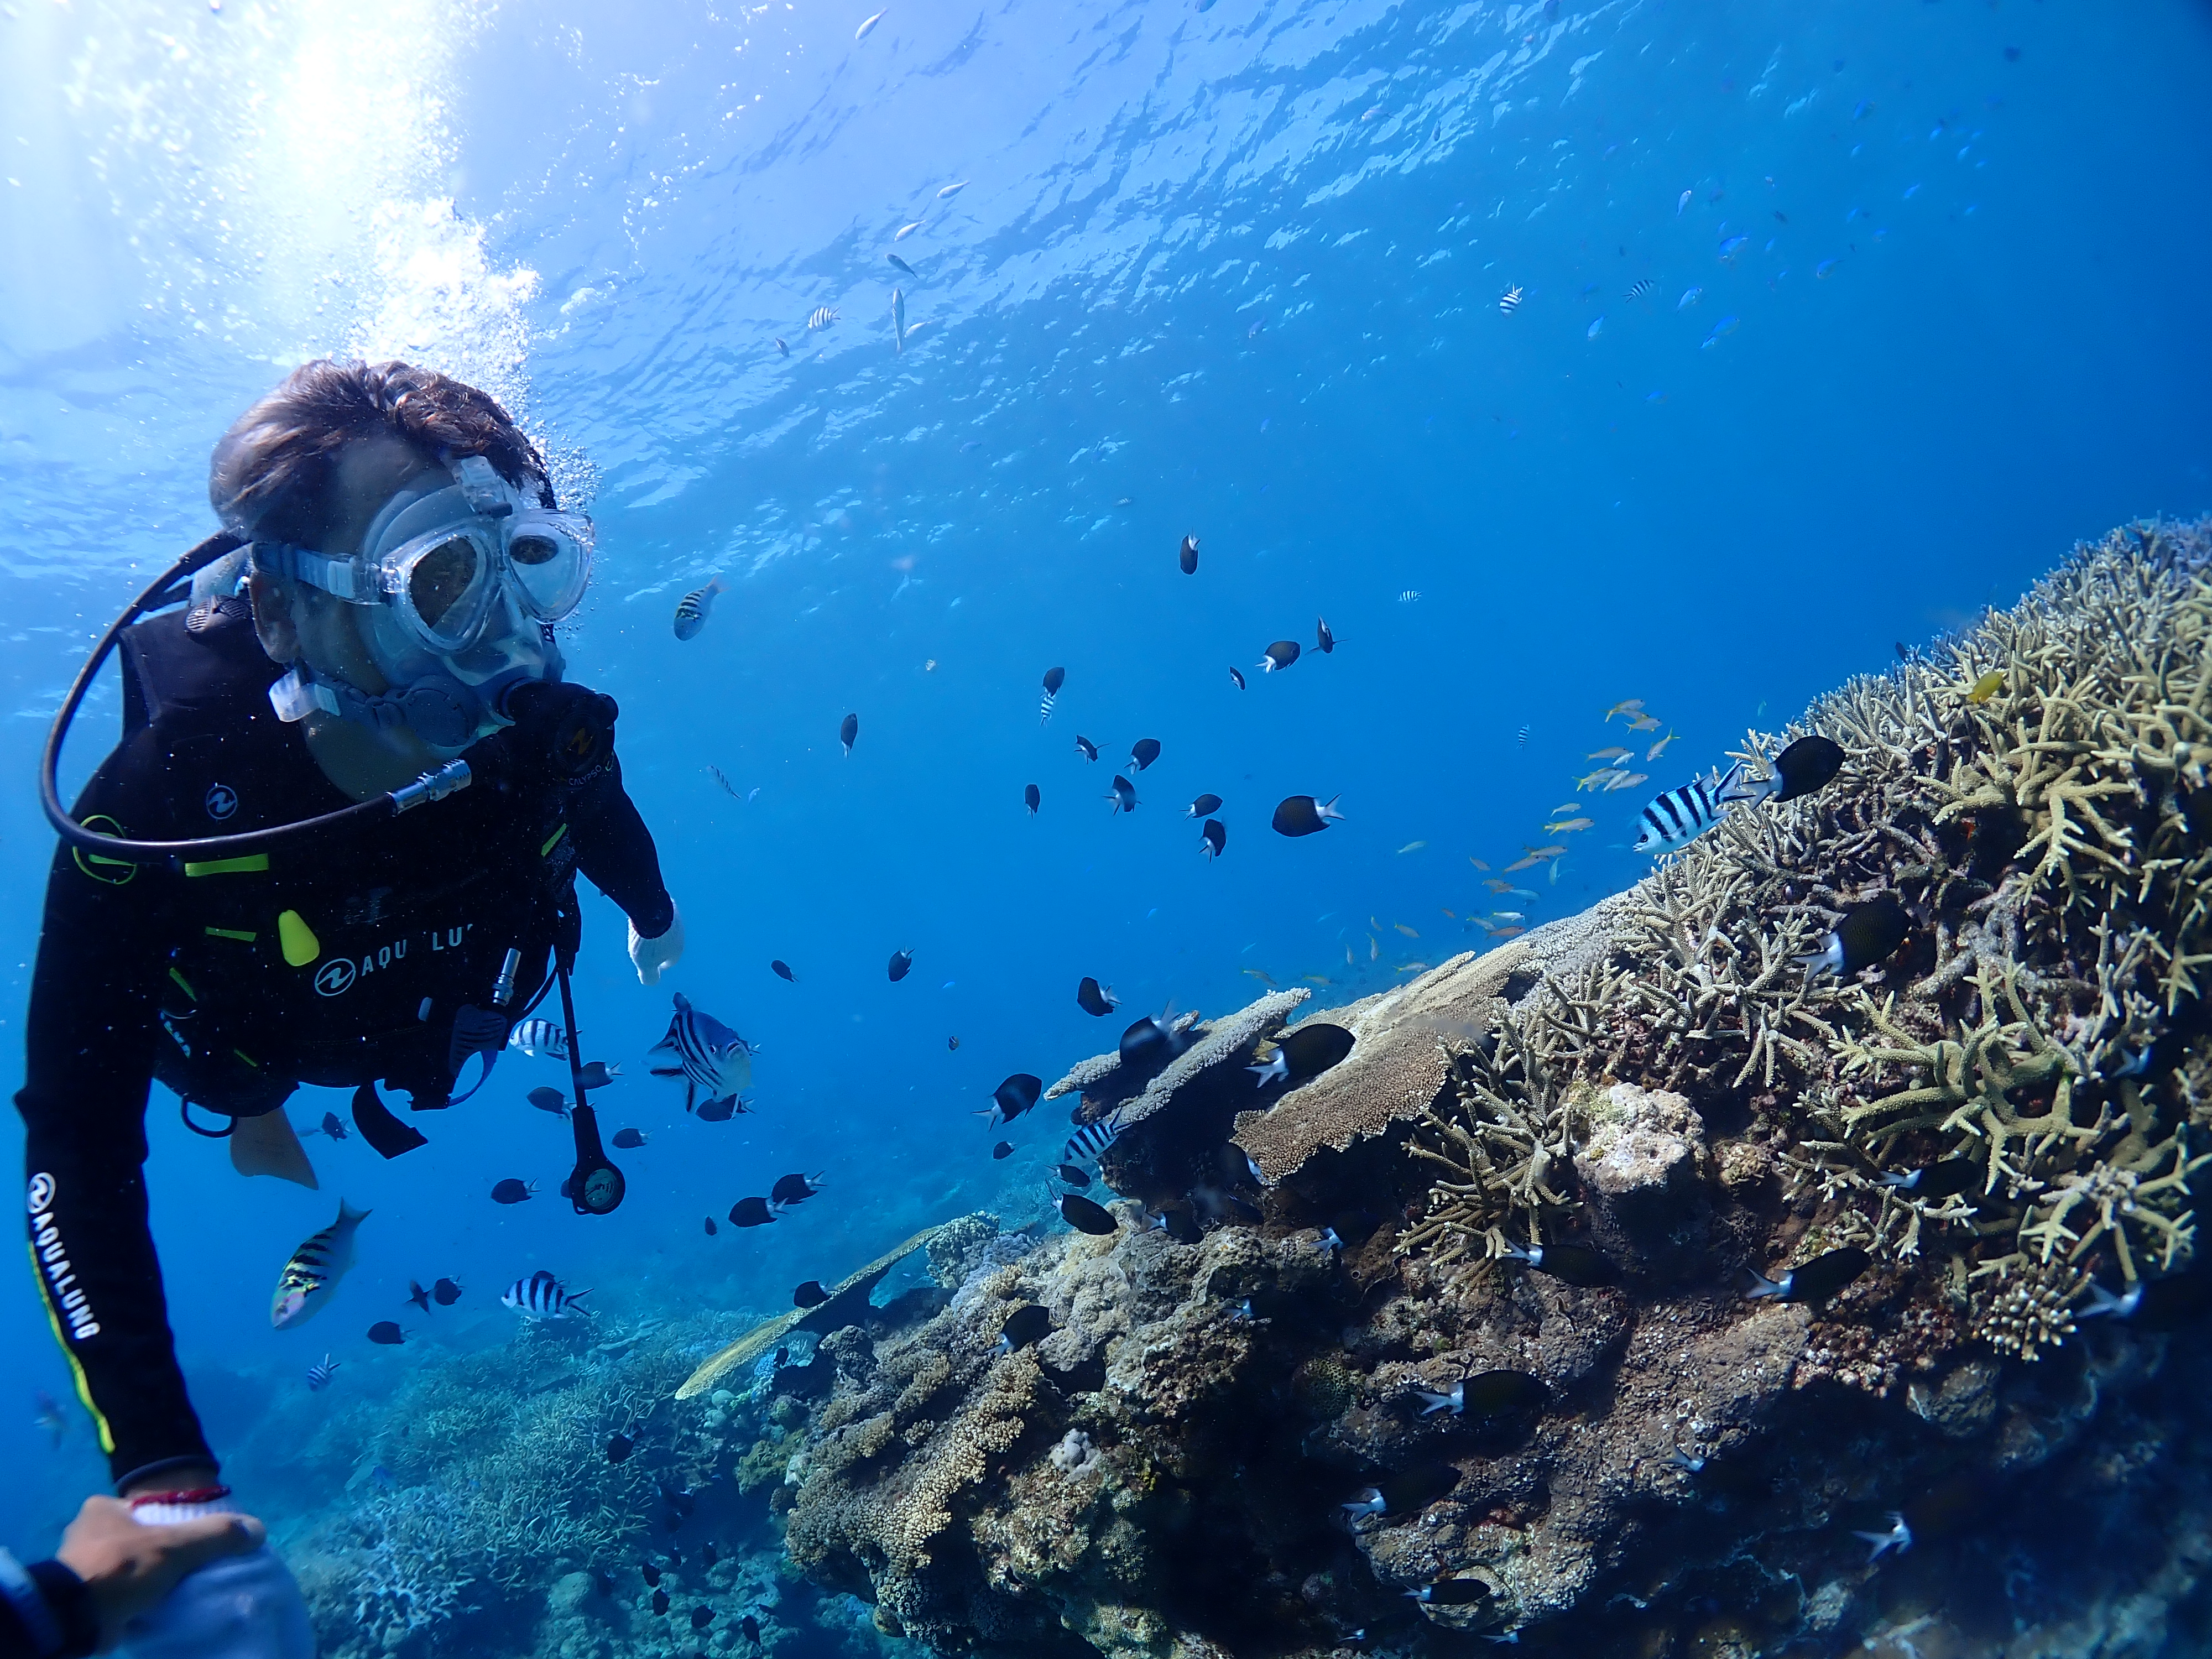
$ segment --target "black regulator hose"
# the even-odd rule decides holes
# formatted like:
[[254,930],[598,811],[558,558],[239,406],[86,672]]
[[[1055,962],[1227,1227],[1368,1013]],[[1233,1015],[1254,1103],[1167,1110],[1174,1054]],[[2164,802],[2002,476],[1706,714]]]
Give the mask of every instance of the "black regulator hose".
[[58,795],[58,768],[64,738],[98,672],[127,629],[142,618],[187,599],[192,575],[246,544],[245,538],[224,531],[195,546],[150,586],[109,626],[73,682],[47,737],[39,772],[40,805],[49,823],[61,838],[83,851],[110,859],[216,860],[264,849],[283,837],[310,830],[326,830],[366,820],[387,818],[426,801],[438,799],[469,784],[468,765],[457,760],[400,789],[345,808],[289,823],[229,835],[173,841],[143,841],[100,834],[76,823],[63,806]]

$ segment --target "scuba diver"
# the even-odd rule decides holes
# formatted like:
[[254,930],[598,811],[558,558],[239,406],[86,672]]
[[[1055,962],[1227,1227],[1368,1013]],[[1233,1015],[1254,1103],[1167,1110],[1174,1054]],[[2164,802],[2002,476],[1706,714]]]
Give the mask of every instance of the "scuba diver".
[[[283,1107],[301,1084],[351,1089],[356,1130],[387,1158],[426,1139],[386,1105],[377,1084],[407,1092],[414,1115],[442,1109],[479,1087],[518,1023],[557,981],[565,1032],[577,1030],[567,979],[580,939],[580,872],[627,914],[630,958],[647,985],[681,956],[684,928],[614,754],[614,701],[566,681],[555,629],[582,600],[593,552],[589,520],[559,510],[542,457],[491,397],[410,364],[307,363],[239,418],[213,453],[209,495],[225,531],[191,550],[111,627],[63,704],[40,775],[48,816],[64,838],[52,865],[27,1021],[25,1087],[29,1226],[40,1285],[123,1495],[213,1491],[216,1467],[177,1366],[147,1211],[145,1111],[154,1079],[179,1095],[187,1126],[228,1139],[237,1169],[315,1181]],[[66,813],[54,787],[61,739],[106,655],[121,651],[124,735]],[[577,1169],[565,1190],[580,1213],[604,1213],[621,1200],[621,1177],[602,1151],[572,1039]]]

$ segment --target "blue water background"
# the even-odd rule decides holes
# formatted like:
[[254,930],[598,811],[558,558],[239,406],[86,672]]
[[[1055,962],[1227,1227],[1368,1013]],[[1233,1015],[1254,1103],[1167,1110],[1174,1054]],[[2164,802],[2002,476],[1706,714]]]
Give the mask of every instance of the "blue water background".
[[[599,579],[569,642],[575,676],[618,697],[626,780],[656,834],[691,948],[666,987],[635,982],[613,906],[592,895],[579,987],[587,1051],[623,1064],[603,1117],[649,1132],[617,1216],[587,1222],[552,1195],[568,1163],[563,1127],[520,1099],[559,1072],[516,1056],[404,1160],[311,1139],[321,1193],[238,1177],[156,1092],[149,1183],[180,1352],[219,1449],[327,1349],[343,1363],[334,1400],[374,1398],[430,1346],[506,1340],[499,1287],[545,1266],[623,1322],[679,1306],[728,1309],[732,1334],[927,1222],[974,1206],[1031,1213],[1066,1120],[1040,1110],[1000,1164],[976,1109],[1008,1072],[1055,1075],[1119,1031],[1073,1006],[1076,978],[1096,974],[1138,1011],[1225,1008],[1310,974],[1324,1003],[1488,942],[1463,919],[1504,907],[1548,920],[1632,880],[1635,808],[1827,687],[2017,593],[2080,535],[2212,499],[2205,270],[2212,266],[2212,13],[2191,3],[1407,5],[1322,0],[1097,5],[896,3],[857,42],[865,5],[453,8],[20,3],[0,11],[0,475],[9,653],[0,659],[4,1052],[17,1048],[50,846],[31,788],[37,744],[89,637],[149,575],[206,532],[204,457],[231,416],[298,360],[328,350],[415,356],[479,379],[526,412],[600,525]],[[38,1551],[103,1473],[80,1417],[57,1452],[30,1420],[33,1393],[67,1385],[27,1276],[0,1299],[0,1542]],[[1606,796],[1534,901],[1497,897],[1468,861],[1510,862],[1622,730],[1603,711],[1635,696],[1680,735],[1644,789]],[[760,1043],[755,1115],[704,1126],[642,1070],[678,988]],[[374,1212],[334,1305],[298,1332],[268,1327],[276,1269],[343,1194]],[[828,1171],[826,1194],[771,1229],[706,1237],[701,1221],[792,1170]],[[1287,793],[1342,794],[1343,823],[1295,842],[1266,827]],[[1109,814],[1108,771],[1140,736],[1164,743],[1132,817]],[[735,584],[696,641],[671,636],[675,600],[718,570]],[[1261,649],[1326,617],[1342,645],[1263,678]],[[1226,798],[1227,856],[1209,866],[1181,805],[1204,790]],[[449,1273],[469,1295],[428,1322],[403,1306],[407,1280]],[[70,757],[80,781],[115,729],[103,692]],[[540,1183],[536,1202],[497,1209],[487,1189],[510,1174]],[[886,313],[895,283],[917,331],[896,354]],[[1039,678],[1066,666],[1059,709],[1039,724]],[[408,1349],[369,1347],[368,1323],[407,1322]],[[307,1090],[291,1109],[303,1126],[343,1101]],[[1200,574],[1176,570],[1183,533],[1202,538]]]

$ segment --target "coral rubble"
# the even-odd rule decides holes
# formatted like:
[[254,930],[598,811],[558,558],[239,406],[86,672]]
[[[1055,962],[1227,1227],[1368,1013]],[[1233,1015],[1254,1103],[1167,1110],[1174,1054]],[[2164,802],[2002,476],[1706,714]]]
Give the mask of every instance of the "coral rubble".
[[[2203,526],[2135,526],[2080,551],[2014,608],[1819,701],[1790,732],[1749,733],[1741,754],[1755,775],[1791,737],[1818,731],[1845,750],[1841,775],[1802,799],[1741,805],[1622,896],[1352,1007],[1307,1015],[1352,1034],[1340,1064],[1280,1089],[1248,1070],[1304,999],[1291,992],[1074,1068],[1048,1092],[1121,1132],[1102,1161],[1118,1231],[995,1240],[976,1222],[931,1260],[951,1294],[898,1319],[847,1308],[810,1361],[771,1375],[747,1432],[772,1419],[789,1558],[817,1585],[872,1603],[878,1625],[946,1654],[1116,1658],[1463,1652],[1474,1634],[1618,1653],[1837,1653],[1954,1621],[1953,1650],[2088,1651],[2068,1597],[2106,1596],[2136,1622],[2199,1592],[2212,1523],[2190,1372],[2205,1358],[2193,1191],[2212,1156],[2212,1054],[2198,985],[2212,958],[2212,544]],[[2166,1541],[2086,1561],[2057,1532],[1997,1523],[2029,1498]],[[1905,940],[1881,960],[1820,972],[1828,935],[1877,898],[1905,917]],[[702,1369],[690,1397],[765,1349],[757,1332]],[[1029,1307],[1049,1316],[1041,1338],[1006,1322]]]

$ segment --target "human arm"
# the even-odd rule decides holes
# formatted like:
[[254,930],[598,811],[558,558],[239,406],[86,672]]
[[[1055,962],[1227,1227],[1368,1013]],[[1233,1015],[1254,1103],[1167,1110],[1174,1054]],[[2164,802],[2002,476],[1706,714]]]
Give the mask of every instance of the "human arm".
[[161,1525],[147,1525],[134,1517],[131,1505],[111,1498],[89,1497],[64,1534],[54,1559],[21,1566],[0,1551],[0,1659],[73,1659],[113,1647],[131,1620],[158,1605],[185,1575],[218,1559],[256,1548],[264,1540],[265,1529],[254,1517],[225,1511]]
[[623,908],[629,921],[629,949],[642,984],[655,984],[661,970],[674,964],[683,952],[684,937],[680,918],[664,884],[653,838],[635,805],[622,786],[619,763],[611,759],[605,768],[586,782],[569,811],[577,839],[578,868]]
[[[156,994],[165,968],[167,872],[82,856],[64,843],[53,859],[26,1027],[26,1081],[15,1101],[25,1121],[30,1249],[53,1326],[76,1369],[118,1486],[215,1467],[175,1362],[142,1170],[147,1152],[143,1118],[159,1030]],[[130,833],[161,834],[158,750],[143,733],[109,758],[76,806],[80,822],[106,821]]]

